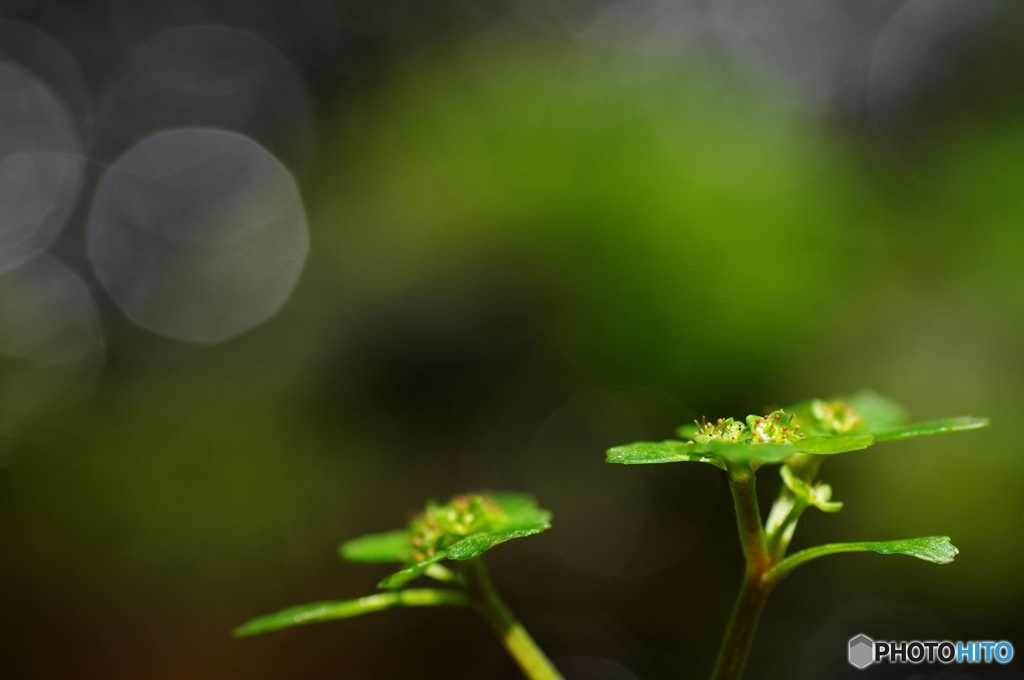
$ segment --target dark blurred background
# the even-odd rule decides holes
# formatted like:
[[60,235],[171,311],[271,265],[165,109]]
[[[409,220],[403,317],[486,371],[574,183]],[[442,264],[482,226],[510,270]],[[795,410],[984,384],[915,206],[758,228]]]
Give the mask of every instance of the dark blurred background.
[[[554,530],[487,555],[498,588],[570,679],[701,678],[708,676],[743,567],[724,478],[711,466],[605,466],[604,448],[634,440],[668,438],[679,423],[871,388],[905,403],[915,416],[990,415],[988,431],[878,446],[831,460],[822,472],[846,507],[838,516],[807,513],[794,544],[949,534],[962,553],[948,568],[900,557],[842,556],[807,565],[776,590],[763,619],[747,677],[808,679],[862,677],[845,662],[846,639],[862,632],[879,639],[1008,639],[1024,651],[1024,438],[1024,7],[1010,0],[486,0],[211,0],[0,1],[0,645],[3,678],[281,679],[516,678],[518,672],[480,621],[459,610],[398,610],[237,641],[229,631],[247,619],[297,603],[368,595],[387,570],[338,562],[334,549],[346,538],[403,525],[424,500],[478,488],[531,490],[554,514]],[[1007,667],[874,667],[871,677],[1024,678],[1017,660]],[[771,467],[760,474],[765,507],[780,483]]]

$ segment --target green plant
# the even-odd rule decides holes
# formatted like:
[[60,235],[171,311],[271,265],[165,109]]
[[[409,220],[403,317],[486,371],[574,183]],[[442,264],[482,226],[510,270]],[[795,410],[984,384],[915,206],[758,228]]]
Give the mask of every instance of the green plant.
[[[358,563],[401,563],[403,568],[382,580],[378,586],[388,591],[352,600],[324,602],[298,606],[252,620],[235,630],[235,636],[248,636],[310,623],[352,617],[394,607],[454,606],[475,610],[484,618],[527,677],[533,680],[560,680],[561,676],[500,598],[490,580],[482,558],[484,552],[506,541],[539,533],[550,528],[551,513],[536,506],[532,498],[524,493],[461,494],[443,505],[432,502],[403,529],[369,535],[346,542],[338,549],[341,558]],[[406,585],[421,576],[425,576],[450,586],[446,588],[405,589]],[[445,559],[454,562],[455,571],[442,564]]]
[[[609,449],[607,462],[625,464],[646,464],[691,461],[714,465],[728,474],[746,566],[742,585],[717,658],[712,680],[736,680],[741,679],[762,609],[773,587],[800,565],[819,557],[842,552],[871,551],[883,554],[903,554],[940,564],[950,563],[958,552],[945,535],[877,542],[838,543],[816,546],[785,555],[802,512],[812,506],[824,512],[838,512],[843,505],[831,499],[832,488],[816,479],[821,465],[830,455],[867,448],[876,443],[986,427],[988,419],[961,417],[907,425],[907,411],[888,399],[867,391],[831,401],[811,400],[761,416],[751,414],[743,423],[729,418],[710,423],[706,421],[679,428],[678,433],[684,441],[640,442]],[[756,495],[755,474],[762,465],[779,464],[783,483],[766,522],[762,523]]]

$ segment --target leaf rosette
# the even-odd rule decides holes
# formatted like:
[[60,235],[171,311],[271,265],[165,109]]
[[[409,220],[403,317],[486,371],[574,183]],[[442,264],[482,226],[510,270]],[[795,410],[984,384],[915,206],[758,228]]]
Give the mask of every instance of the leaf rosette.
[[458,495],[442,506],[432,501],[405,529],[367,535],[344,543],[339,549],[340,556],[348,561],[367,563],[403,563],[406,567],[381,581],[380,587],[391,589],[399,588],[416,578],[429,572],[430,568],[444,559],[459,561],[471,559],[504,542],[540,533],[550,528],[551,513],[537,506],[532,496],[511,492]]
[[[248,636],[310,623],[346,618],[397,607],[453,606],[480,609],[481,603],[475,600],[464,573],[457,573],[441,565],[442,560],[468,562],[501,543],[539,533],[551,528],[551,512],[537,506],[532,495],[514,492],[458,494],[445,504],[429,501],[424,510],[415,516],[406,528],[366,535],[346,542],[339,547],[339,556],[346,560],[359,563],[398,563],[404,567],[382,580],[378,586],[389,591],[351,600],[322,602],[292,607],[270,615],[257,618],[236,629],[236,636]],[[457,587],[453,589],[418,588],[401,589],[419,576],[426,576]],[[479,582],[481,565],[467,571]]]
[[825,456],[864,449],[880,442],[977,429],[988,425],[988,418],[958,417],[918,423],[908,423],[908,414],[902,406],[873,392],[862,391],[852,395],[829,400],[813,399],[762,416],[750,415],[743,422],[729,418],[710,423],[706,420],[681,427],[676,432],[683,439],[658,442],[638,442],[608,449],[606,462],[624,464],[648,464],[690,461],[708,463],[727,471],[749,467],[755,470],[762,465],[792,461],[796,455]]

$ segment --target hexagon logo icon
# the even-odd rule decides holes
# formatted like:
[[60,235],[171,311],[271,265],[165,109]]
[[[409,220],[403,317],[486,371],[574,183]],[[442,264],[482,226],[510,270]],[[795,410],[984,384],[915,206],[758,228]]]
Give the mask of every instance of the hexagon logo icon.
[[850,664],[859,669],[863,669],[873,663],[874,649],[874,641],[863,634],[860,634],[849,640],[848,659]]

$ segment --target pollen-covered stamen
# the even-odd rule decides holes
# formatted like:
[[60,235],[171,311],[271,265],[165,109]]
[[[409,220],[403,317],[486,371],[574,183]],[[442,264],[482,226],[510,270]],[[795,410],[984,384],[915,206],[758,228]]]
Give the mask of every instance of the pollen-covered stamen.
[[792,425],[792,417],[783,410],[778,410],[764,416],[758,416],[752,415],[747,417],[747,421],[751,435],[751,442],[756,443],[776,443],[791,442],[804,436],[798,432],[798,426]]
[[705,419],[697,422],[697,430],[694,435],[694,442],[701,444],[706,444],[712,441],[738,442],[742,441],[746,433],[746,427],[732,418],[723,419],[719,418],[713,425]]

